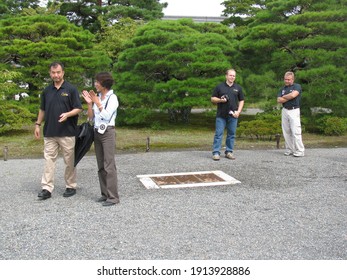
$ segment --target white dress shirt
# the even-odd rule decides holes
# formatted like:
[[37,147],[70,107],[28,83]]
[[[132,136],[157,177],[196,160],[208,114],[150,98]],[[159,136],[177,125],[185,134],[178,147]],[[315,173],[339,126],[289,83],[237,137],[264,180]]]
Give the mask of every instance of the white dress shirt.
[[96,104],[93,105],[94,117],[94,127],[97,128],[102,124],[113,126],[115,125],[115,121],[117,113],[117,109],[119,105],[118,99],[116,95],[114,94],[113,90],[109,90],[111,91],[108,91],[104,100],[101,100],[101,95],[99,92],[99,99],[100,101],[102,106],[102,110],[100,111]]

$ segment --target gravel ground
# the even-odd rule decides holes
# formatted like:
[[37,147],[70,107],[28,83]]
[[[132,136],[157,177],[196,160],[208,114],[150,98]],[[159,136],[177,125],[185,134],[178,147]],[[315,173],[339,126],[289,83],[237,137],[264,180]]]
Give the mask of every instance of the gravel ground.
[[[94,156],[86,156],[78,165],[78,190],[75,196],[64,199],[63,161],[59,157],[56,174],[56,187],[50,199],[41,202],[37,197],[43,166],[43,159],[12,159],[0,162],[1,184],[0,259],[5,260],[210,260],[234,259],[247,260],[347,260],[347,148],[329,149],[307,149],[304,158],[285,157],[282,150],[240,150],[235,153],[237,159],[233,161],[223,158],[218,162],[212,161],[210,151],[154,152],[116,155],[119,181],[120,205],[105,208],[94,200],[99,197],[99,188],[96,171],[96,161]],[[205,171],[220,170],[239,180],[241,184],[222,186],[198,187],[179,189],[146,189],[136,176],[145,174]]]

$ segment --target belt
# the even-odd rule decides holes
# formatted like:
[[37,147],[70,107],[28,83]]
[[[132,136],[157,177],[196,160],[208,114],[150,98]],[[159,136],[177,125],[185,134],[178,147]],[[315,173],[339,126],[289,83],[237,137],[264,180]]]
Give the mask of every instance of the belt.
[[[107,126],[107,128],[115,128],[115,126]],[[94,127],[95,130],[98,130],[100,128],[98,127]]]
[[295,106],[291,107],[283,107],[284,109],[291,110],[301,108],[298,106]]

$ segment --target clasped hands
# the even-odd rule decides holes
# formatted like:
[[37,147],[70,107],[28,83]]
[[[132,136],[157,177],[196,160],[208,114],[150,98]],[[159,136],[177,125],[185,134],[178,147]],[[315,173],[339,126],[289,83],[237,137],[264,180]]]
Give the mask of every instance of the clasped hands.
[[82,93],[82,95],[85,100],[88,104],[96,103],[98,101],[98,97],[96,93],[92,90],[91,90],[88,92],[87,90],[83,90]]

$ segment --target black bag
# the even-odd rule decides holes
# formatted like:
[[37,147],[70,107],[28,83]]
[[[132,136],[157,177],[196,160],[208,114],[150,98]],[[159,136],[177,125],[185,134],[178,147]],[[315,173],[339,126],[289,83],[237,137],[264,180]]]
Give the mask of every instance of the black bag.
[[76,137],[75,148],[75,160],[74,165],[75,167],[78,163],[84,156],[89,150],[94,140],[94,128],[88,121],[83,123],[78,127],[78,133]]

